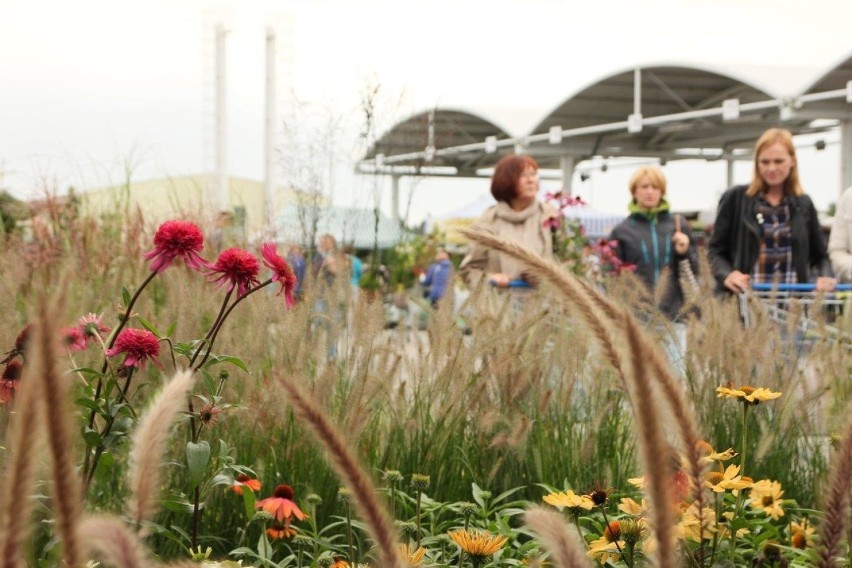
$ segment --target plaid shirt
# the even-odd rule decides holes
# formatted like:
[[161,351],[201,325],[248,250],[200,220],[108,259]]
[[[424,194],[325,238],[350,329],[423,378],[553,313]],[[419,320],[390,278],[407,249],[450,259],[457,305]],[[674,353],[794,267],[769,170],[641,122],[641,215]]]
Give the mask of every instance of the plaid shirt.
[[760,229],[760,240],[758,257],[752,272],[753,281],[757,283],[780,283],[789,284],[798,282],[793,264],[792,253],[790,206],[789,200],[785,197],[777,206],[773,206],[760,197],[757,204],[757,219]]

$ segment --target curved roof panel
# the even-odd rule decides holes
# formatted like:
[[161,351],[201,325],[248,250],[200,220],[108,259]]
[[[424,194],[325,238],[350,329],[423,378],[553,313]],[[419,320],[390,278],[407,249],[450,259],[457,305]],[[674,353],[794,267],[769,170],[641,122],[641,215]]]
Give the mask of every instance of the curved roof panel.
[[840,89],[845,89],[848,81],[852,80],[852,53],[828,70],[807,89],[803,92],[806,94]]
[[[566,138],[559,144],[533,152],[543,167],[558,167],[558,160],[547,160],[550,155],[570,155],[583,159],[594,155],[613,156],[664,156],[675,159],[677,151],[687,148],[732,147],[746,142],[751,143],[763,130],[779,121],[779,108],[771,108],[731,120],[723,120],[722,116],[686,117],[655,124],[646,123],[650,118],[689,113],[720,107],[727,99],[737,99],[740,105],[773,99],[771,95],[739,79],[699,68],[676,66],[656,66],[640,68],[639,112],[643,118],[643,126],[640,132],[629,132],[625,126],[605,132],[596,132]],[[535,126],[530,135],[546,134],[551,127],[559,126],[563,131],[624,122],[635,112],[635,69],[612,75],[590,85],[564,101]]]
[[[365,159],[374,158],[378,155],[393,156],[422,153],[430,145],[435,148],[457,147],[472,144],[481,144],[488,137],[493,136],[498,139],[509,139],[512,135],[496,124],[480,115],[457,109],[435,109],[417,113],[401,121],[380,137],[374,145],[366,154]],[[478,168],[487,167],[489,160],[484,157],[482,151],[478,150],[469,154],[464,152],[442,155],[439,151],[428,163],[421,154],[398,163],[410,166],[455,167],[459,175],[473,175]],[[432,123],[432,133],[430,136],[430,119]]]
[[[668,160],[702,157],[713,159],[733,156],[736,149],[751,149],[754,142],[767,128],[782,125],[797,134],[825,131],[830,125],[831,120],[815,123],[816,119],[852,119],[852,106],[836,93],[852,78],[852,58],[848,58],[816,82],[811,89],[816,95],[803,94],[798,97],[780,97],[737,77],[705,68],[677,65],[659,65],[633,68],[610,75],[583,88],[554,108],[523,137],[512,138],[492,122],[469,112],[441,109],[419,113],[401,122],[382,137],[366,156],[365,161],[384,153],[386,165],[423,166],[453,166],[457,175],[474,175],[477,169],[492,166],[502,155],[519,147],[536,158],[542,168],[561,169],[564,157],[578,161],[594,157],[656,157]],[[427,161],[424,149],[430,146],[436,148],[431,161]],[[486,144],[486,137],[496,137],[497,141]],[[630,119],[631,115],[641,115],[638,122]],[[429,116],[433,118],[430,138]]]

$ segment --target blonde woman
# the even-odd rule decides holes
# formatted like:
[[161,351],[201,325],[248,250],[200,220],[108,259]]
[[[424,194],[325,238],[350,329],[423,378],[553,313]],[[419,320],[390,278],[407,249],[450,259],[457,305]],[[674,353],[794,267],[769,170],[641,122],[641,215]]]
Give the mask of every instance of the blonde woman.
[[734,293],[746,291],[754,283],[771,283],[778,282],[783,284],[815,282],[817,291],[833,291],[836,285],[815,208],[810,198],[804,192],[800,184],[795,149],[791,133],[787,129],[773,128],[766,131],[757,141],[754,152],[754,171],[750,184],[735,186],[725,192],[719,202],[718,211],[709,245],[709,257],[718,288]]
[[665,199],[667,183],[663,172],[657,166],[645,166],[636,170],[630,178],[629,188],[632,199],[628,207],[630,215],[612,230],[609,240],[617,241],[615,253],[621,261],[635,266],[635,273],[644,283],[651,295],[664,274],[668,274],[665,291],[658,307],[670,319],[676,319],[684,303],[684,293],[681,287],[680,270],[686,270],[681,261],[686,261],[694,276],[698,270],[697,256],[687,221],[680,216],[671,214],[669,204]]

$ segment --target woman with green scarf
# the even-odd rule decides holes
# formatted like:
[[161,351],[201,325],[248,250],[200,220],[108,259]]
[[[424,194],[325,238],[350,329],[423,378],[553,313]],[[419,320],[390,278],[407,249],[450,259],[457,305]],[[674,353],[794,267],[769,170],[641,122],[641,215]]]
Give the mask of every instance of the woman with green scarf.
[[669,214],[669,203],[665,200],[666,180],[661,170],[654,166],[646,166],[638,169],[631,177],[629,186],[632,198],[629,208],[630,216],[614,228],[609,239],[618,243],[615,249],[617,256],[624,262],[635,266],[635,273],[645,284],[650,295],[654,292],[664,274],[668,275],[658,308],[671,320],[677,320],[684,303],[684,292],[681,285],[682,276],[691,281],[698,269],[697,256],[688,224],[681,216]]

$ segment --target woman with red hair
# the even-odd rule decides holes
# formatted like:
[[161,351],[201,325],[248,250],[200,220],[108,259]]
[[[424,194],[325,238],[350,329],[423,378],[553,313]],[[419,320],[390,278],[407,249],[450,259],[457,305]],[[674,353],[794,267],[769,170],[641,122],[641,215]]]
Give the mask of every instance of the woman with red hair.
[[[490,232],[497,236],[517,243],[546,258],[553,258],[552,232],[546,224],[547,220],[558,217],[556,209],[537,199],[539,186],[538,165],[532,157],[520,155],[506,155],[498,161],[491,179],[491,192],[497,203],[486,210],[473,227]],[[534,286],[538,282],[526,272],[523,264],[508,256],[479,245],[474,246],[460,266],[461,276],[469,286],[474,287],[484,276],[496,287],[507,287],[512,280],[525,280]]]

